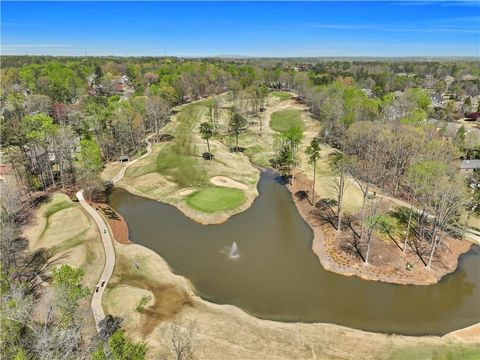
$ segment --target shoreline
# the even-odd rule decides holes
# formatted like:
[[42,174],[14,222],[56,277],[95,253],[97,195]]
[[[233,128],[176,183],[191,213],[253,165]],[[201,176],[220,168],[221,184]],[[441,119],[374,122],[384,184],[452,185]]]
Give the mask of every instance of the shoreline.
[[[334,243],[337,238],[337,232],[332,225],[324,223],[313,213],[316,209],[311,206],[309,202],[302,201],[295,196],[295,192],[307,189],[311,189],[312,185],[310,180],[302,173],[297,173],[294,185],[288,184],[286,186],[290,193],[299,213],[312,230],[313,236],[311,249],[318,259],[321,265],[324,269],[337,274],[345,276],[356,276],[364,280],[371,281],[376,281],[399,285],[408,285],[423,286],[436,284],[444,277],[452,273],[457,269],[460,256],[468,252],[473,244],[465,240],[461,240],[451,239],[449,244],[454,240],[461,244],[453,256],[454,261],[447,264],[444,268],[433,270],[426,270],[417,259],[418,265],[416,272],[410,272],[403,268],[395,268],[395,274],[389,275],[381,274],[381,266],[376,266],[370,263],[366,265],[356,257],[351,257],[347,259],[355,264],[342,264],[334,260],[330,255],[326,247],[327,239]],[[421,272],[422,277],[420,279],[414,276]],[[372,251],[376,245],[372,244]],[[326,226],[330,227],[325,231]]]

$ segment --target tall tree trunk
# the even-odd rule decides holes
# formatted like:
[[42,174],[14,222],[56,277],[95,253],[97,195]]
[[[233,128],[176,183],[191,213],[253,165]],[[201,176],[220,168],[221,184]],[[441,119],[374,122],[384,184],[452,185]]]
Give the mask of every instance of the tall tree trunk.
[[312,206],[315,206],[315,190],[316,172],[316,161],[314,161],[313,166],[313,172],[314,176],[312,190]]
[[345,181],[345,177],[344,173],[341,173],[340,175],[338,191],[338,198],[337,213],[338,219],[337,232],[340,232],[341,230],[342,219],[343,205],[344,188],[345,184],[344,181]]
[[210,140],[206,139],[207,143],[208,153],[209,160],[211,160],[211,153],[210,148],[209,141]]
[[440,239],[440,233],[439,235],[435,235],[432,248],[430,254],[427,266],[426,267],[427,269],[431,269],[431,266],[434,254],[436,250],[438,243],[439,245]]
[[[45,191],[47,186],[43,171],[44,171],[43,166],[41,166],[38,155],[36,145],[33,146],[36,162],[36,167],[39,172],[41,183],[42,181],[42,187],[43,191]],[[32,167],[33,169],[33,166]]]
[[53,168],[50,160],[50,156],[49,152],[45,149],[46,150],[47,164],[47,168],[49,172],[50,177],[52,182],[52,186],[54,186],[55,188],[56,185],[53,172]]
[[365,214],[366,206],[366,202],[368,195],[369,184],[365,188],[365,189],[363,192],[363,197],[361,213],[361,225],[360,240],[362,240],[363,239],[364,227]]
[[371,240],[370,238],[367,243],[367,249],[365,258],[365,262],[364,262],[366,265],[370,264],[368,262],[370,250]]
[[409,216],[407,224],[407,228],[405,234],[404,240],[403,251],[404,255],[406,253],[406,249],[409,236],[411,221],[413,209],[411,207],[409,210]]

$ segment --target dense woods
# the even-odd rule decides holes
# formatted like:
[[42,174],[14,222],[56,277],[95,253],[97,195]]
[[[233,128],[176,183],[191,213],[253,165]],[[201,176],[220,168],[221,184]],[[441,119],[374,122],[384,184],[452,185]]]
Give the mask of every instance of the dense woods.
[[[480,66],[478,62],[420,61],[320,61],[304,59],[276,60],[245,60],[154,58],[63,58],[16,56],[3,56],[1,75],[1,143],[3,162],[9,164],[17,185],[2,184],[1,243],[2,335],[0,352],[14,359],[44,359],[49,358],[142,359],[147,345],[128,342],[117,321],[110,320],[115,326],[106,325],[106,336],[87,339],[82,336],[83,323],[78,304],[89,292],[80,285],[83,271],[66,266],[55,267],[49,262],[50,254],[41,251],[30,254],[20,232],[30,208],[48,192],[78,188],[103,188],[98,176],[105,163],[126,155],[136,155],[145,152],[147,134],[157,134],[167,124],[175,106],[208,97],[206,121],[201,124],[200,132],[208,147],[207,159],[213,159],[209,141],[216,133],[220,107],[217,95],[226,93],[232,103],[228,133],[234,140],[233,152],[242,151],[242,134],[266,107],[269,91],[280,90],[292,91],[322,125],[322,130],[306,150],[310,163],[315,165],[320,158],[322,143],[337,149],[330,162],[334,173],[336,227],[340,231],[344,227],[342,206],[346,179],[351,178],[363,192],[362,209],[353,226],[353,236],[367,244],[367,252],[363,256],[367,264],[373,233],[386,226],[374,194],[378,192],[406,201],[410,207],[404,218],[405,244],[429,249],[424,265],[430,268],[433,257],[446,233],[457,236],[463,225],[461,216],[480,210],[480,173],[478,169],[466,176],[458,171],[459,159],[479,159],[480,149],[478,136],[460,127],[452,132],[448,125],[468,113],[478,111]],[[279,133],[273,165],[293,183],[300,156],[300,144],[303,138],[303,129],[297,125]],[[29,316],[41,289],[41,281],[51,281],[55,290],[51,311],[43,322]],[[312,191],[312,205],[317,203]],[[257,131],[262,132],[262,122]]]

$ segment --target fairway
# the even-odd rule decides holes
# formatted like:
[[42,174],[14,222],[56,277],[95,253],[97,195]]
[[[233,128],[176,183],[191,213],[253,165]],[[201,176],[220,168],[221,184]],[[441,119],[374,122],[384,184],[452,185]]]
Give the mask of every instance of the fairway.
[[287,131],[289,129],[295,126],[299,126],[303,129],[304,125],[303,121],[301,117],[301,111],[296,109],[286,109],[288,110],[283,110],[275,112],[271,115],[270,126],[273,130],[281,132]]
[[191,194],[187,197],[186,201],[188,205],[198,210],[205,212],[214,212],[233,209],[241,205],[245,200],[245,196],[243,191],[239,189],[219,187],[209,187]]
[[274,91],[276,92],[271,92],[271,95],[278,97],[281,102],[284,101],[288,100],[292,98],[292,95],[289,93],[281,91]]

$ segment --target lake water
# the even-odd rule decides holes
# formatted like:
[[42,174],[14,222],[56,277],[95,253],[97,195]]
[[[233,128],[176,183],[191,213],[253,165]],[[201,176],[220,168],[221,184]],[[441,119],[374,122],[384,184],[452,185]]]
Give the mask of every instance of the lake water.
[[[338,275],[324,270],[311,250],[312,231],[299,214],[287,189],[276,180],[276,175],[270,171],[264,171],[259,184],[260,195],[251,208],[219,225],[200,225],[186,217],[174,207],[132,195],[121,189],[115,189],[110,198],[111,206],[121,213],[128,223],[131,240],[155,251],[166,260],[175,272],[186,277],[192,282],[200,296],[212,302],[235,305],[260,318],[291,322],[328,322],[370,331],[414,335],[440,335],[476,323],[480,321],[480,247],[474,247],[460,258],[459,267],[454,273],[443,278],[438,284],[427,286],[394,285]],[[228,257],[234,240],[238,246],[238,257],[234,259]]]

